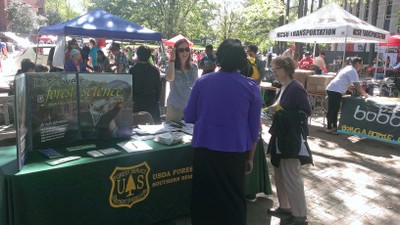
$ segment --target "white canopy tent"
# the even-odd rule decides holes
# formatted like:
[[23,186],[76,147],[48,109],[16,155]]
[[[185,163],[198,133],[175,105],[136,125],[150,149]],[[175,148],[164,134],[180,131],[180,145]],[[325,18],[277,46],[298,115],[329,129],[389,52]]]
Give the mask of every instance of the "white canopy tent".
[[366,22],[351,14],[333,2],[310,14],[295,21],[270,31],[269,35],[269,39],[277,41],[289,41],[307,43],[371,43],[388,42],[391,33],[387,31],[374,26]]

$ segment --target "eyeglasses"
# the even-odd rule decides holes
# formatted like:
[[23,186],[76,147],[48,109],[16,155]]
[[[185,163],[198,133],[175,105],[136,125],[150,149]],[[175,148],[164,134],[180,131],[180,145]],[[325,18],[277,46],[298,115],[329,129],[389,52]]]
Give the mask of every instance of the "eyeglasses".
[[281,69],[281,67],[277,67],[275,68],[271,68],[272,71],[276,71],[280,69]]
[[190,48],[188,47],[184,48],[178,48],[177,51],[178,53],[189,52],[190,52]]

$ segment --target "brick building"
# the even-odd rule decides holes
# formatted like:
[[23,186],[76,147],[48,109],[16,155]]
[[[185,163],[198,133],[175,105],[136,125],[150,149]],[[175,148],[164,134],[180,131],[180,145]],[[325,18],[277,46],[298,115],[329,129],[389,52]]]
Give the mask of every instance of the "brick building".
[[[11,1],[9,0],[0,0],[0,31],[8,31],[9,22],[7,20],[7,13],[5,13],[5,9],[8,4]],[[44,8],[45,0],[20,0],[24,3],[28,5],[29,5],[33,12],[37,13],[39,15],[43,15],[44,13]]]
[[[378,2],[377,22],[376,26],[380,28],[388,31],[392,34],[400,33],[400,28],[398,12],[400,9],[400,0],[377,0]],[[351,4],[350,3],[346,4],[344,8],[349,12],[361,19],[369,23],[373,22],[372,21],[372,11],[373,7],[370,5],[374,2],[371,0],[365,0],[361,1],[359,0],[358,2]]]

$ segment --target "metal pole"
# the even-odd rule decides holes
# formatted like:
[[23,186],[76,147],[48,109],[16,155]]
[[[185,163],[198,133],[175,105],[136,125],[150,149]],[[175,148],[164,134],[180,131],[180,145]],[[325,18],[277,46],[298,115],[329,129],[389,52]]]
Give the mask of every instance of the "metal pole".
[[346,50],[347,38],[347,33],[345,37],[344,48],[342,62],[342,67],[343,69],[346,65],[345,63],[346,59],[345,61]]
[[316,51],[316,41],[314,41],[313,52],[313,56],[315,59],[316,55],[315,57]]
[[[376,59],[375,62],[375,67],[374,78],[376,78],[377,71],[378,67],[378,62],[379,58],[378,58],[380,50],[379,52],[379,48],[380,49],[378,44]],[[371,49],[370,50],[371,52]]]
[[384,79],[386,76],[386,68],[387,70],[386,66],[388,55],[389,39],[386,46],[386,51],[385,49],[386,54],[384,66]]

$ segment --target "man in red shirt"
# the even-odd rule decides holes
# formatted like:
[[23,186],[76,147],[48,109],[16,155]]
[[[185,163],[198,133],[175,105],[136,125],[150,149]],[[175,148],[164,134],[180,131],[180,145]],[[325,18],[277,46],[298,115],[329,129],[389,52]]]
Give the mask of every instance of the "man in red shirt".
[[308,70],[312,70],[313,68],[312,69],[313,59],[311,58],[311,54],[310,52],[306,52],[304,55],[304,58],[299,62],[298,67],[300,69]]

